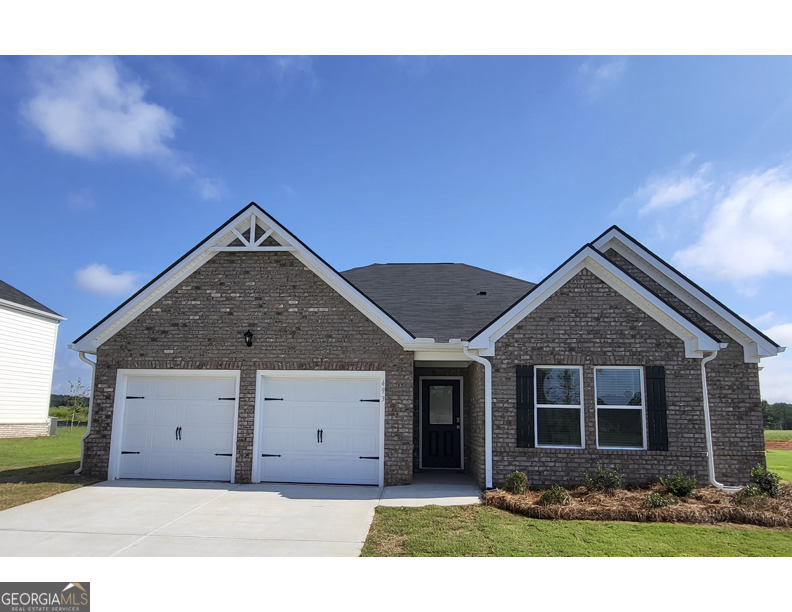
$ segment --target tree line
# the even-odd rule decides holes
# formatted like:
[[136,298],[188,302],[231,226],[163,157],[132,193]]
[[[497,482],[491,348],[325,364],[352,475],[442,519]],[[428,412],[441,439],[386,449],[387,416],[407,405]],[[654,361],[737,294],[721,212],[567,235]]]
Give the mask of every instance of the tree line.
[[792,404],[782,402],[771,404],[763,399],[762,406],[764,428],[772,430],[792,430]]

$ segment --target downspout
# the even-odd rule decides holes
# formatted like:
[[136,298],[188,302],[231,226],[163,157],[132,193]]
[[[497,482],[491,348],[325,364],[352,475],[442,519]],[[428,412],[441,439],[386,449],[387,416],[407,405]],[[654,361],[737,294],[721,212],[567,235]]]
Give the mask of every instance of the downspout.
[[492,375],[491,362],[484,358],[469,351],[468,342],[462,342],[463,353],[470,359],[483,365],[484,369],[485,395],[485,413],[484,417],[485,421],[485,488],[490,490],[493,486],[492,481]]
[[78,355],[80,359],[91,367],[91,392],[89,396],[88,421],[86,431],[81,440],[80,466],[73,474],[78,475],[82,474],[84,455],[84,443],[91,431],[92,417],[92,410],[94,390],[95,372],[96,362],[89,360],[85,355],[85,351],[79,351]]
[[710,414],[706,368],[706,364],[717,356],[717,351],[713,351],[709,356],[703,358],[701,362],[702,385],[703,395],[703,402],[705,421],[705,433],[707,448],[709,479],[709,483],[715,488],[728,491],[738,491],[742,487],[728,487],[717,481],[715,475],[714,454],[713,449],[711,425]]

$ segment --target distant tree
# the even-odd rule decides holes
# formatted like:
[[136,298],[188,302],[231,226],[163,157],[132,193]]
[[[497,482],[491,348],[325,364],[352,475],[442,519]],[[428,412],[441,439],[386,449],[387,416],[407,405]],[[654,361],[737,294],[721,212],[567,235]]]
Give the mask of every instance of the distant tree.
[[772,430],[792,430],[792,404],[782,402],[771,404],[763,399],[762,406],[764,428]]
[[72,413],[70,425],[70,430],[73,428],[76,412],[87,404],[88,390],[81,382],[82,379],[78,378],[76,384],[68,380],[69,388],[69,402],[68,406],[72,409]]

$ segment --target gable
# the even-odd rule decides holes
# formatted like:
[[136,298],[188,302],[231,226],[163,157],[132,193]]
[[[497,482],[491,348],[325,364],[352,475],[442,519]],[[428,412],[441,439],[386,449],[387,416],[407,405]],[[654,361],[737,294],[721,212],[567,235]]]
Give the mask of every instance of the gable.
[[396,341],[404,343],[411,340],[413,336],[394,319],[344,278],[334,269],[256,204],[252,203],[221,226],[195,247],[75,341],[71,349],[93,353],[100,346],[219,253],[287,253],[302,263],[354,307]]
[[720,347],[719,341],[697,326],[606,258],[592,246],[587,245],[579,251],[531,290],[508,310],[470,339],[469,347],[476,349],[484,349],[484,354],[494,354],[495,343],[527,316],[547,300],[582,270],[588,270],[622,296],[635,305],[669,331],[683,341],[686,357],[702,357],[704,351],[717,351]]
[[679,301],[716,329],[738,342],[743,347],[745,363],[758,363],[762,357],[774,356],[785,350],[780,346],[666,262],[619,228],[614,226],[594,241],[593,245],[599,250],[608,254],[611,259],[622,262],[622,267],[635,269],[636,276],[643,276],[656,293],[671,301]]

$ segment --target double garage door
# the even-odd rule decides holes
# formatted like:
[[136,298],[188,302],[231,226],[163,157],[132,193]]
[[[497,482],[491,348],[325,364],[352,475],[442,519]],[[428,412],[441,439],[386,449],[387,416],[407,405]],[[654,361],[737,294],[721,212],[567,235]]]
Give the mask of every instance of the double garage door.
[[[376,484],[380,483],[381,409],[381,378],[340,373],[278,373],[259,373],[253,443],[254,459],[252,478],[254,482],[334,483],[342,484]],[[118,463],[117,477],[164,479],[233,481],[234,474],[237,402],[237,375],[199,375],[183,371],[177,375],[160,376],[130,373],[126,378],[120,449],[116,448]]]

